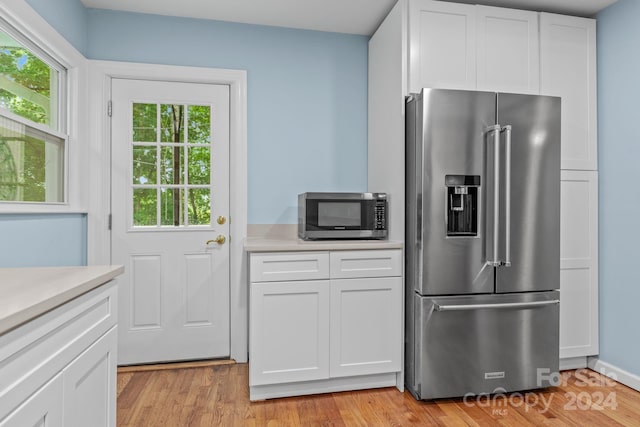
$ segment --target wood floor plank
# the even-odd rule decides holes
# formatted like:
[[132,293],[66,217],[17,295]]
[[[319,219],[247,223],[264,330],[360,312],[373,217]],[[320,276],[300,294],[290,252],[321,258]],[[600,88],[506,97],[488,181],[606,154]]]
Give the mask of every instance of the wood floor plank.
[[138,372],[146,371],[169,370],[214,366],[221,365],[230,365],[235,364],[235,361],[230,359],[215,359],[213,360],[190,361],[184,362],[164,363],[139,365],[121,366],[117,368],[117,373]]
[[401,393],[394,388],[388,388],[276,399],[256,402],[249,402],[248,364],[218,364],[214,365],[164,370],[118,372],[117,426],[184,426],[293,427],[302,426],[307,427],[324,426],[339,427],[470,426],[474,427],[495,426],[640,426],[640,393],[589,370],[565,371],[559,386],[542,390],[470,399],[445,399],[422,402],[417,401],[407,392]]

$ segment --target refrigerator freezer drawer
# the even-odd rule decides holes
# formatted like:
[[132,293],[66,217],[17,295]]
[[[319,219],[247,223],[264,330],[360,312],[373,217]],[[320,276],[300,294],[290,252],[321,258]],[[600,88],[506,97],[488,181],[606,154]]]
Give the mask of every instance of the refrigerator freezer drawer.
[[428,399],[464,396],[469,393],[482,394],[532,389],[550,386],[550,374],[559,371],[559,292],[551,292],[428,298],[415,294],[414,367],[408,370],[411,374],[407,379],[407,386],[417,399]]

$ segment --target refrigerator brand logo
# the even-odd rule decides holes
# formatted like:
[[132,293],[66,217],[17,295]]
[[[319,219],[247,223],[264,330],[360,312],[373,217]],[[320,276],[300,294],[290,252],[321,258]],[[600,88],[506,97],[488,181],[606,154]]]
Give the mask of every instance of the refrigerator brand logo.
[[488,372],[484,374],[484,376],[485,380],[494,379],[500,379],[505,378],[505,372]]

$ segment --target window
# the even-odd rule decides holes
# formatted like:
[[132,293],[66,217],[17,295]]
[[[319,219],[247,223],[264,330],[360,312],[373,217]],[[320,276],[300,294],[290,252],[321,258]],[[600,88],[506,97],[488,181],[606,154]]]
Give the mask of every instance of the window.
[[64,85],[66,77],[66,69],[21,36],[4,22],[0,21],[0,202],[42,202],[59,203],[65,200],[64,181],[66,136],[64,122]]
[[132,107],[133,118],[132,122],[133,200],[133,226],[189,226],[210,224],[211,196],[211,107],[204,105],[134,103]]

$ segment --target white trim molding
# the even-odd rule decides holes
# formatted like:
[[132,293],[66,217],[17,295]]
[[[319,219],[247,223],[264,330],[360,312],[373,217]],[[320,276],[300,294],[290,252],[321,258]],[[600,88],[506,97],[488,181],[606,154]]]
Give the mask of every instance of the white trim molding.
[[588,367],[592,370],[597,372],[631,388],[640,391],[640,376],[634,374],[610,364],[602,361],[597,357],[588,357]]
[[111,260],[111,238],[108,226],[108,216],[110,212],[111,181],[110,176],[111,152],[110,120],[106,112],[111,93],[111,82],[113,78],[136,79],[229,85],[230,89],[230,274],[230,330],[231,358],[244,363],[248,360],[248,300],[246,262],[243,244],[246,237],[247,221],[247,88],[246,70],[235,70],[191,67],[92,60],[89,64],[89,122],[91,126],[89,141],[89,187],[93,191],[89,192],[88,264],[109,264]]

